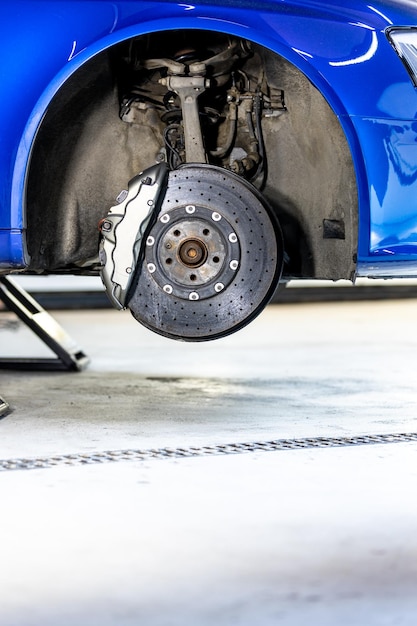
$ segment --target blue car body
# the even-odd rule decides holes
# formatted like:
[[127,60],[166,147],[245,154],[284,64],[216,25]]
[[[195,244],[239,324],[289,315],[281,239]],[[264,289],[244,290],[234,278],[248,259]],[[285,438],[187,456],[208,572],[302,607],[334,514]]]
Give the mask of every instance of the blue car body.
[[[417,78],[413,67],[414,39],[401,48],[389,33],[408,32],[413,38],[417,28],[417,7],[414,0],[376,0],[371,2],[330,0],[198,0],[194,3],[152,0],[9,0],[0,4],[0,52],[1,74],[0,127],[0,266],[5,274],[14,271],[83,271],[73,252],[67,262],[53,255],[43,264],[41,243],[33,232],[52,215],[54,209],[37,210],[37,219],[31,218],[34,182],[41,189],[41,180],[55,158],[59,145],[48,138],[41,154],[36,152],[45,122],[65,89],[87,89],[75,79],[88,67],[92,76],[94,65],[103,55],[135,41],[156,41],[160,47],[169,38],[193,32],[227,36],[248,41],[266,52],[265,67],[271,67],[277,58],[301,81],[306,81],[323,104],[318,106],[312,99],[303,122],[291,121],[296,152],[292,153],[289,129],[284,130],[285,153],[274,156],[268,173],[272,179],[285,169],[287,181],[291,170],[298,181],[282,193],[281,204],[302,232],[311,256],[318,259],[307,272],[301,262],[288,272],[290,277],[351,278],[358,276],[417,276]],[[345,183],[351,187],[350,199],[341,199],[342,208],[337,206],[337,190],[329,191],[336,197],[326,209],[304,207],[296,194],[306,171],[305,196],[316,194],[314,168],[333,141],[337,148],[344,140],[338,171],[349,160]],[[59,158],[59,164],[47,180],[48,198],[54,195],[51,180],[56,180],[74,158],[82,159],[82,147]],[[327,183],[331,187],[336,172],[322,170],[331,159],[320,163],[317,194],[325,202]],[[308,87],[293,90],[285,86],[285,108],[300,106]],[[328,127],[327,114],[340,129],[340,138],[328,139],[333,127]],[[276,115],[277,142],[286,117]],[[51,228],[70,229],[64,215]],[[337,246],[349,239],[348,249],[338,252]],[[292,247],[297,248],[297,237],[291,229]],[[299,170],[295,162],[305,158]],[[330,142],[324,148],[316,142]],[[90,180],[93,189],[100,182]],[[102,158],[111,160],[111,151]],[[337,189],[343,189],[343,177]]]

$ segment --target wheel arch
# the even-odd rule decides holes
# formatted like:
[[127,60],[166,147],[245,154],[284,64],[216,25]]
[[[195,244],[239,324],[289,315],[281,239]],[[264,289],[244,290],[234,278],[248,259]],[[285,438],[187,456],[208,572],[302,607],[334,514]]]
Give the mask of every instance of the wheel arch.
[[[326,79],[303,54],[293,49],[275,36],[267,35],[260,29],[244,23],[217,20],[213,30],[213,19],[194,19],[187,16],[181,19],[175,18],[175,27],[171,18],[145,22],[122,29],[97,40],[86,49],[74,56],[69,64],[62,68],[48,85],[36,104],[29,119],[20,143],[14,169],[12,187],[12,203],[14,210],[18,210],[17,204],[22,203],[19,209],[22,213],[24,225],[27,223],[27,205],[28,177],[30,169],[31,157],[52,101],[68,83],[69,80],[101,54],[119,44],[141,36],[176,30],[203,30],[209,32],[217,32],[247,39],[276,55],[292,66],[314,86],[334,114],[348,146],[353,167],[357,198],[357,205],[351,208],[352,214],[349,218],[352,228],[356,229],[348,254],[344,253],[342,261],[327,276],[325,266],[331,267],[331,259],[337,256],[337,238],[330,234],[328,243],[331,249],[320,258],[321,254],[318,238],[314,244],[315,268],[310,271],[313,277],[329,278],[350,277],[354,274],[354,264],[358,238],[359,206],[366,206],[367,187],[362,155],[354,128],[340,98]],[[366,214],[361,217],[361,223],[366,224],[367,219]]]

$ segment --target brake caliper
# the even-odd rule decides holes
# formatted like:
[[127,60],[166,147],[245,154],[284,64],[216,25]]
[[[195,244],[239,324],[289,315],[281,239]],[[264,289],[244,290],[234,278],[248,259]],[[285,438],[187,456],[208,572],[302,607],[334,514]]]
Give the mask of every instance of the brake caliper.
[[119,309],[127,308],[129,291],[135,272],[140,269],[147,232],[152,226],[158,214],[166,189],[168,177],[168,166],[164,163],[160,163],[147,169],[130,180],[127,191],[123,191],[118,197],[118,204],[112,207],[106,217],[100,221],[99,226],[102,236],[100,247],[101,277],[112,304]]

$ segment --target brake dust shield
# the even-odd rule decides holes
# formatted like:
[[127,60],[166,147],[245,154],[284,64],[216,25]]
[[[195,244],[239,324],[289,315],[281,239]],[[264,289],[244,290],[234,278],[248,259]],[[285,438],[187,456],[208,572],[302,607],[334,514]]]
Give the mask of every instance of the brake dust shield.
[[258,315],[272,296],[281,275],[283,260],[282,236],[278,223],[260,193],[251,185],[230,171],[208,165],[185,165],[169,173],[168,184],[158,217],[146,236],[142,259],[130,287],[127,304],[136,320],[151,330],[166,337],[187,341],[202,341],[223,337],[243,327]]

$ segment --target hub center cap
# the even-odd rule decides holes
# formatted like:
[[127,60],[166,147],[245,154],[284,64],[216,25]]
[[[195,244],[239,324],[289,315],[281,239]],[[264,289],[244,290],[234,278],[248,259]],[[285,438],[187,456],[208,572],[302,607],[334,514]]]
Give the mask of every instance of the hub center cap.
[[196,239],[189,239],[182,242],[179,248],[178,255],[181,262],[187,266],[192,268],[201,266],[205,262],[207,258],[208,253],[207,248],[204,242]]

